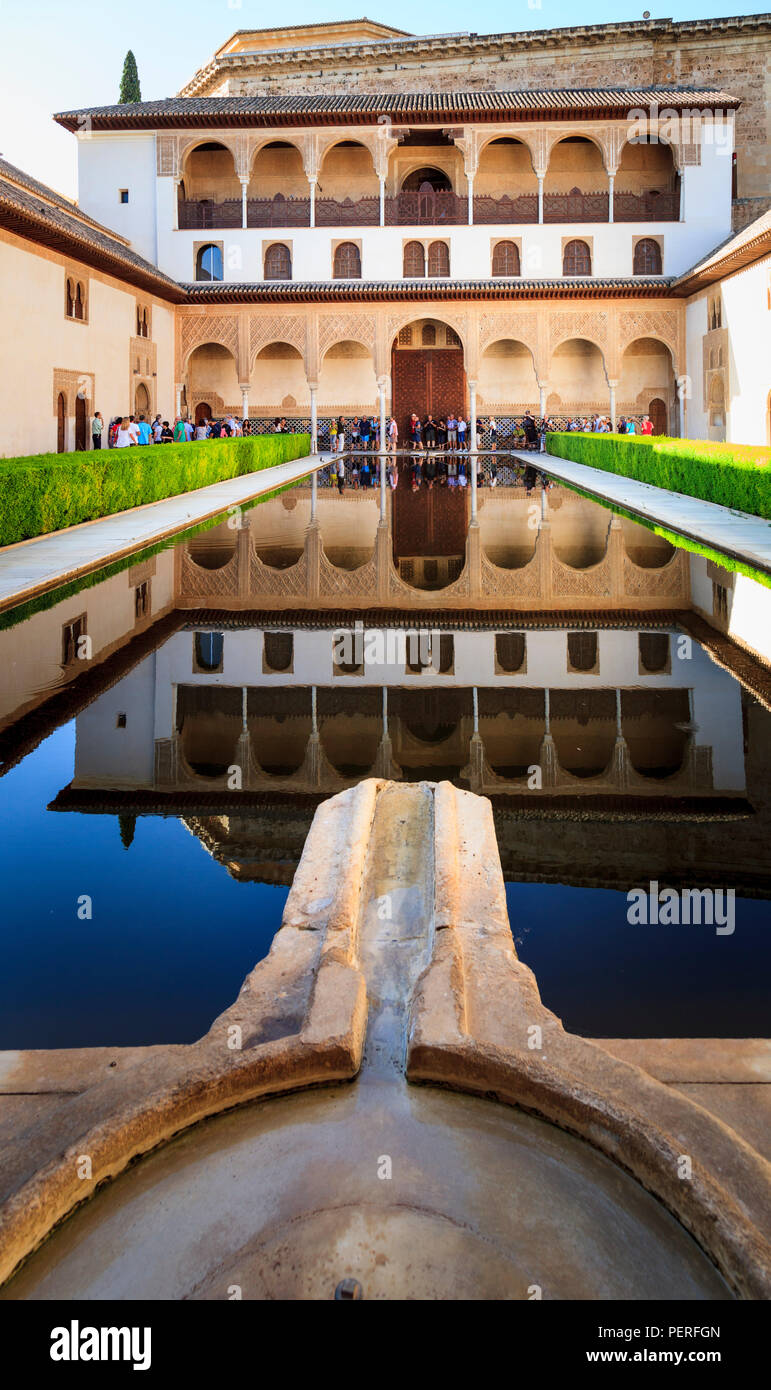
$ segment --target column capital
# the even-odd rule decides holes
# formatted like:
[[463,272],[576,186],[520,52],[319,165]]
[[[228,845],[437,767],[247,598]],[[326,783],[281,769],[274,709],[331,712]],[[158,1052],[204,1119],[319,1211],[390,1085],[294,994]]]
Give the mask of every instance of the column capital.
[[477,379],[473,378],[467,378],[467,384],[470,389],[476,390],[478,384]]
[[386,390],[388,385],[389,380],[388,375],[381,375],[376,378],[376,383],[379,390]]
[[318,389],[318,382],[316,381],[307,380],[308,389],[312,392],[316,392]]

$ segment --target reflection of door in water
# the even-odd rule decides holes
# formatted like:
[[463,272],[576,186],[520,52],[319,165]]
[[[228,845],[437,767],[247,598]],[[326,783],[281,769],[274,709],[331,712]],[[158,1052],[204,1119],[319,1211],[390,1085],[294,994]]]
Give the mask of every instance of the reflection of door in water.
[[195,424],[198,425],[207,420],[212,419],[212,411],[209,403],[201,402],[196,406],[195,415]]
[[401,459],[399,484],[393,494],[393,551],[396,562],[402,557],[464,556],[468,524],[468,488],[451,488],[435,483],[431,491],[423,484],[417,493],[411,492],[410,459]]
[[77,395],[75,405],[75,450],[82,451],[86,449],[86,401],[82,396]]
[[664,401],[659,398],[655,398],[650,401],[648,413],[652,423],[654,435],[666,435],[667,431],[667,410]]
[[57,452],[62,453],[66,451],[66,404],[64,395],[61,392],[58,397],[57,406]]

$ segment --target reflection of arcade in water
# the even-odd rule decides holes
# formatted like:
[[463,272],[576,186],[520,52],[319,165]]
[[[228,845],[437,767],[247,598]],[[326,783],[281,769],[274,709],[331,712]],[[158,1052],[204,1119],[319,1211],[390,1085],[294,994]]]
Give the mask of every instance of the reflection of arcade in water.
[[[744,731],[769,717],[701,648],[670,631],[537,629],[526,632],[443,630],[433,668],[423,668],[408,647],[407,659],[373,667],[367,660],[338,667],[334,628],[322,625],[268,630],[242,627],[230,616],[230,627],[182,629],[78,715],[74,778],[52,805],[57,810],[181,815],[211,853],[236,877],[289,882],[315,806],[324,797],[367,776],[452,782],[492,796],[506,875],[606,883],[659,873],[673,882],[693,871],[698,840],[702,866],[713,864],[731,881],[771,887],[762,869],[762,826],[750,805]],[[729,828],[736,817],[743,819],[741,837]]]

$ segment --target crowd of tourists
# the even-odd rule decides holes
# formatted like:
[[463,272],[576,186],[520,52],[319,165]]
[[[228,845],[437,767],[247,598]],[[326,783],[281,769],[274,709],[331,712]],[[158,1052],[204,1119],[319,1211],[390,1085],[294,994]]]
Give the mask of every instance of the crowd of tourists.
[[[250,422],[230,414],[222,420],[207,418],[194,423],[186,416],[177,416],[172,424],[158,413],[151,422],[144,415],[114,416],[106,427],[100,411],[92,418],[92,444],[95,449],[106,447],[115,448],[238,437],[250,433]],[[430,413],[422,419],[413,411],[401,447],[430,456],[426,461],[427,479],[446,479],[449,486],[462,485],[460,464],[443,463],[444,455],[467,455],[471,452],[470,424],[461,413],[434,418]],[[380,453],[380,418],[373,416],[320,420],[318,427],[318,449],[335,453]],[[537,420],[529,411],[507,431],[507,446],[545,452],[547,434],[561,427],[548,418]],[[478,451],[488,441],[490,453],[497,453],[500,429],[494,416],[476,421],[476,446]],[[599,433],[614,431],[610,417],[596,415],[590,418],[569,420],[566,427],[568,431]],[[386,423],[386,452],[395,452],[400,446],[398,424],[393,414]],[[639,430],[634,420],[622,417],[617,422],[615,433],[634,434]],[[269,432],[280,433],[291,432],[293,428],[286,419],[276,417]],[[641,435],[653,434],[653,422],[645,415],[639,428]],[[371,474],[371,469],[366,468],[358,471]]]
[[[422,418],[415,411],[410,416],[405,438],[401,440],[397,419],[392,415],[386,423],[386,452],[393,452],[399,448],[443,454],[469,453],[471,445],[471,426],[462,413],[434,417],[431,413]],[[379,417],[354,417],[349,420],[341,416],[336,419],[319,422],[319,447],[334,452],[379,452],[381,446]],[[534,449],[545,448],[545,433],[557,426],[548,421],[536,421],[531,412],[526,412],[521,425],[517,424],[509,437],[514,446]],[[479,418],[476,423],[476,447],[481,449],[487,437],[492,453],[498,449],[499,429],[495,417]]]
[[[568,422],[567,429],[572,432],[611,433],[635,435],[638,431],[638,426],[634,419],[619,418],[614,432],[610,417],[596,415],[590,419],[582,419],[576,418]],[[643,435],[653,435],[653,423],[647,415],[643,417],[638,432]]]
[[172,424],[159,413],[149,422],[144,415],[113,416],[106,426],[101,413],[97,411],[93,416],[91,428],[93,448],[117,448],[172,443],[182,443],[213,438],[227,438],[241,436],[249,422],[238,420],[232,414],[222,420],[205,419],[194,425],[187,417],[177,416]]

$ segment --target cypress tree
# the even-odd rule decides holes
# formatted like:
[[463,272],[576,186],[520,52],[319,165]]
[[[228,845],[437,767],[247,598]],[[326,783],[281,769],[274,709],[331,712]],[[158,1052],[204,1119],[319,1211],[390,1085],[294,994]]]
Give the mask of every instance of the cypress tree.
[[133,52],[129,50],[125,58],[120,87],[119,104],[141,102],[141,93],[136,60]]
[[134,838],[136,822],[136,815],[120,814],[118,818],[120,836],[124,849],[128,850]]

